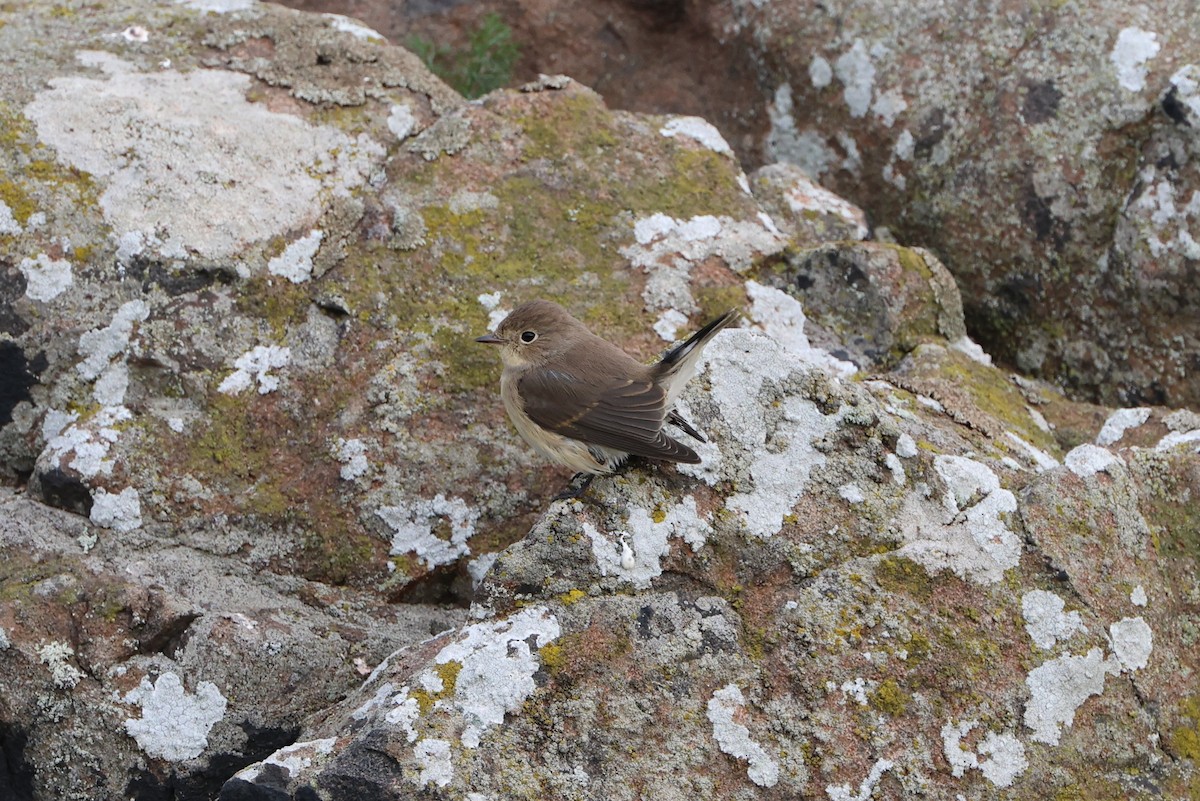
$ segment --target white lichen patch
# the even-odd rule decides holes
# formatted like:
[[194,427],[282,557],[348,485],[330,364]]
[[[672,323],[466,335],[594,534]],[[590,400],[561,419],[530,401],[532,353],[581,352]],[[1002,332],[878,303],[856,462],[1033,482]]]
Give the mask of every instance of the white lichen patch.
[[976,721],[964,721],[956,725],[950,721],[942,728],[943,751],[955,777],[962,777],[967,769],[978,769],[993,784],[1000,787],[1009,787],[1016,778],[1029,767],[1023,744],[1013,734],[989,732],[978,745],[977,750],[970,750],[961,740],[980,724]]
[[770,126],[764,148],[768,161],[793,163],[799,166],[812,177],[818,178],[829,170],[839,160],[838,155],[819,131],[809,129],[802,132],[797,129],[793,113],[794,105],[791,86],[785,83],[777,88],[767,109]]
[[[1184,432],[1169,432],[1155,445],[1155,452],[1164,452],[1182,445],[1187,445],[1191,446],[1194,443],[1200,443],[1200,429]],[[1193,448],[1200,453],[1200,446]]]
[[1157,259],[1172,251],[1192,260],[1200,259],[1200,244],[1192,234],[1196,229],[1195,220],[1200,219],[1200,191],[1193,191],[1188,201],[1178,196],[1177,175],[1173,172],[1163,172],[1160,178],[1158,166],[1152,164],[1144,167],[1139,174],[1139,182],[1144,188],[1130,206],[1129,220],[1135,225],[1151,256]]
[[389,130],[398,140],[402,141],[408,138],[413,132],[417,124],[417,120],[409,104],[405,103],[392,106],[386,123]]
[[266,104],[247,101],[252,79],[248,74],[218,69],[141,71],[111,53],[85,50],[77,55],[83,67],[103,70],[104,76],[78,75],[51,79],[50,88],[37,94],[23,111],[36,124],[38,140],[54,148],[60,160],[93,176],[104,189],[99,206],[117,238],[130,231],[155,231],[161,255],[185,259],[191,252],[209,260],[235,256],[249,245],[302,228],[320,212],[323,191],[343,196],[364,183],[370,170],[386,155],[382,147],[363,135],[353,140],[332,126],[314,126],[300,117],[271,111]]
[[982,347],[968,336],[964,335],[950,343],[951,348],[967,356],[973,361],[986,366],[992,366],[992,358],[984,351]]
[[1132,92],[1140,92],[1145,88],[1148,69],[1146,64],[1158,54],[1160,47],[1157,41],[1157,34],[1134,27],[1127,27],[1120,31],[1109,57],[1121,87]]
[[[703,461],[700,465],[680,465],[678,470],[713,485],[723,480],[735,480],[742,489],[726,497],[726,506],[753,536],[768,537],[782,529],[784,519],[804,492],[811,472],[827,459],[813,444],[837,428],[843,409],[827,416],[809,399],[772,389],[788,379],[798,366],[795,356],[770,338],[746,329],[727,329],[712,339],[702,358],[711,388],[710,393],[726,433],[719,451],[712,442],[697,447]],[[772,407],[770,426],[766,409]]]
[[251,9],[255,4],[256,0],[176,0],[176,3],[201,12],[228,13]]
[[869,230],[865,214],[860,208],[816,183],[806,177],[799,177],[784,191],[783,196],[788,208],[799,217],[805,217],[814,213],[832,215],[840,218],[853,227],[849,238],[861,240],[868,236]]
[[866,498],[865,493],[856,483],[851,482],[841,486],[838,491],[839,497],[851,504],[858,504],[863,502]]
[[894,767],[894,762],[885,758],[879,758],[873,765],[871,770],[861,783],[856,793],[848,784],[826,786],[826,792],[830,801],[869,801],[873,796],[874,791],[884,772]]
[[909,130],[905,129],[900,132],[893,147],[891,157],[882,170],[882,175],[885,180],[902,190],[907,187],[907,178],[898,171],[898,162],[908,162],[912,160],[915,147],[915,139]]
[[125,695],[122,701],[140,706],[142,711],[141,718],[132,718],[125,721],[126,732],[136,740],[140,748],[150,756],[176,762],[193,758],[202,753],[207,744],[207,736],[212,727],[224,717],[227,701],[213,682],[200,681],[194,693],[187,693],[178,675],[172,672],[165,672],[152,684],[148,678],[143,678],[139,686]]
[[462,734],[462,744],[468,748],[476,748],[486,730],[503,722],[506,712],[515,712],[536,689],[533,676],[541,664],[533,649],[540,649],[560,636],[561,631],[557,618],[542,606],[522,610],[506,619],[475,624],[463,629],[456,641],[444,647],[434,659],[436,665],[457,662],[461,667],[456,676],[452,705],[462,714],[465,724]]
[[139,494],[135,488],[127,487],[119,493],[110,493],[102,487],[92,491],[93,504],[90,513],[90,520],[97,525],[120,532],[127,532],[139,528],[142,524],[140,500]]
[[1200,121],[1200,66],[1193,64],[1187,64],[1181,68],[1171,77],[1170,81],[1174,89],[1177,102],[1185,109],[1185,113],[1194,128]]
[[896,120],[908,107],[908,103],[904,98],[901,90],[894,88],[878,95],[872,105],[871,110],[888,129],[893,126]]
[[1039,648],[1050,649],[1059,641],[1066,641],[1077,633],[1085,633],[1087,630],[1078,611],[1064,612],[1065,602],[1055,593],[1042,590],[1033,590],[1022,596],[1022,613],[1025,619],[1025,627],[1032,640]]
[[915,441],[908,433],[903,433],[898,437],[895,451],[897,456],[907,459],[914,457],[918,454],[918,449]]
[[[375,514],[393,530],[390,555],[413,553],[430,567],[451,563],[471,552],[467,542],[474,533],[479,514],[478,510],[469,506],[462,498],[447,498],[441,492],[431,499],[423,499],[382,507]],[[436,536],[435,527],[442,531],[448,538]]]
[[60,424],[67,423],[66,427],[53,436],[47,435],[48,440],[44,455],[51,468],[61,468],[66,454],[75,454],[66,465],[85,478],[111,474],[114,464],[108,457],[111,447],[118,441],[120,434],[117,425],[130,419],[133,415],[126,407],[104,407],[84,422],[71,422],[74,417],[60,413],[47,414],[44,430],[51,429]]
[[839,688],[845,699],[852,700],[860,706],[866,706],[869,702],[868,693],[873,692],[877,685],[876,682],[859,677],[855,677],[854,679],[845,681]]
[[906,544],[896,552],[918,562],[931,572],[948,569],[965,579],[983,584],[1001,581],[1004,571],[1018,565],[1021,548],[1020,538],[1008,527],[1005,517],[1018,509],[1013,493],[1000,487],[998,477],[986,465],[965,457],[953,456],[937,456],[934,460],[935,469],[947,486],[940,509],[931,505],[916,493],[909,496],[898,519],[900,532]]
[[669,539],[675,537],[683,539],[695,551],[702,548],[712,530],[707,516],[700,517],[694,498],[688,497],[664,513],[660,521],[655,521],[649,512],[639,507],[631,509],[624,529],[610,538],[588,523],[583,523],[583,530],[591,542],[593,555],[602,576],[614,575],[640,589],[649,587],[653,579],[662,574],[661,561],[670,551]]
[[[68,289],[73,281],[72,267],[69,261],[62,259],[53,259],[41,252],[36,258],[24,258],[18,267],[26,279],[26,296],[33,300],[45,302],[52,300]],[[5,233],[5,222],[3,213],[8,208],[0,203],[0,234]]]
[[0,235],[7,235],[14,236],[22,233],[23,229],[14,216],[11,208],[2,200],[0,200]]
[[1141,616],[1119,620],[1109,626],[1109,635],[1115,656],[1124,671],[1136,671],[1147,666],[1152,649],[1153,638],[1151,629]]
[[862,39],[856,39],[850,49],[841,55],[834,63],[834,73],[844,87],[844,98],[851,115],[856,118],[865,116],[870,107],[874,88],[875,68],[869,51]]
[[635,242],[621,249],[621,254],[647,273],[647,283],[643,293],[643,301],[648,310],[656,311],[673,309],[688,315],[698,310],[690,289],[690,272],[692,265],[714,257],[721,259],[735,272],[744,271],[764,255],[780,252],[787,241],[782,235],[759,219],[742,220],[706,215],[680,220],[660,213],[635,221],[634,229]]
[[1152,411],[1149,407],[1139,407],[1137,408],[1125,408],[1114,411],[1106,420],[1096,438],[1096,444],[1102,446],[1108,446],[1118,442],[1129,428],[1135,428],[1145,423],[1149,418]]
[[847,377],[857,372],[857,368],[851,363],[840,360],[822,349],[812,347],[804,331],[806,319],[801,303],[790,295],[774,287],[761,284],[753,280],[746,280],[745,285],[750,302],[749,318],[765,333],[785,349],[801,364],[823,368],[836,375]]
[[1133,605],[1141,607],[1145,607],[1148,603],[1148,599],[1147,594],[1143,586],[1139,584],[1131,591],[1130,600]]
[[748,763],[748,777],[756,784],[763,787],[773,787],[779,780],[779,767],[775,760],[771,759],[763,747],[752,739],[748,727],[737,719],[747,719],[746,701],[739,687],[732,683],[715,691],[707,706],[707,716],[713,728],[713,736],[722,752]]
[[313,229],[306,235],[288,245],[281,254],[268,261],[268,271],[272,274],[281,276],[293,283],[307,282],[312,276],[313,262],[325,234],[321,230]]
[[811,61],[808,70],[812,85],[816,88],[823,88],[827,86],[832,82],[833,74],[832,68],[828,61],[820,55],[815,55]]
[[492,293],[483,293],[479,295],[477,299],[488,313],[488,331],[494,331],[499,324],[507,317],[510,311],[509,309],[501,305],[502,291],[497,291]]
[[107,368],[112,360],[126,351],[129,345],[135,324],[143,322],[148,318],[150,310],[147,304],[140,299],[126,302],[117,310],[108,326],[86,332],[80,336],[78,347],[79,352],[84,358],[76,367],[77,372],[86,380],[94,380]]
[[294,743],[279,749],[266,758],[238,772],[235,777],[252,784],[265,766],[270,765],[280,768],[288,778],[297,778],[307,769],[311,767],[316,758],[332,753],[337,738],[328,738]]
[[70,661],[75,652],[70,646],[62,642],[50,642],[40,648],[38,654],[41,662],[49,668],[53,684],[62,689],[71,689],[84,677],[84,673],[76,667]]
[[332,27],[337,31],[351,34],[357,38],[368,41],[386,43],[386,38],[375,30],[350,17],[334,13],[323,13],[322,16],[330,21]]
[[705,147],[723,155],[733,157],[733,151],[716,127],[700,117],[690,116],[672,117],[658,132],[665,137],[672,137],[681,136],[693,139]]
[[103,407],[114,407],[123,405],[129,381],[129,373],[127,364],[122,361],[114,361],[108,365],[97,379],[92,392],[94,400]]
[[[362,704],[350,713],[352,720],[364,720],[374,711],[386,705],[392,697],[395,687],[389,682],[384,682],[377,689],[374,696]],[[401,693],[407,698],[407,686]]]
[[278,376],[272,375],[271,371],[287,366],[291,359],[291,348],[270,345],[268,346],[257,346],[237,358],[234,363],[235,371],[225,378],[218,387],[218,391],[228,394],[238,394],[257,383],[259,394],[266,394],[278,388],[280,380]]
[[414,756],[422,767],[417,784],[424,785],[431,783],[441,787],[450,783],[453,778],[453,766],[451,760],[451,744],[445,740],[433,738],[426,738],[417,743],[414,749]]
[[1075,474],[1083,479],[1089,477],[1118,465],[1123,466],[1125,461],[1105,448],[1086,443],[1076,447],[1069,452],[1064,459],[1065,466]]
[[334,444],[333,451],[334,458],[342,464],[340,475],[343,480],[351,481],[364,475],[370,467],[367,457],[367,446],[361,439],[347,439],[339,437]]
[[1059,467],[1059,462],[1051,456],[1023,439],[1013,432],[1007,431],[1005,435],[1007,439],[1018,447],[1032,463],[1036,472],[1043,472]]
[[688,321],[688,317],[675,309],[669,309],[661,312],[652,329],[666,342],[673,342],[677,340],[679,331]]
[[471,579],[473,588],[477,588],[500,555],[499,552],[492,552],[482,554],[467,563],[467,572]]
[[1117,672],[1115,664],[1104,658],[1101,648],[1091,648],[1085,656],[1065,655],[1046,662],[1030,671],[1025,681],[1031,697],[1025,708],[1024,724],[1033,731],[1031,737],[1034,741],[1055,745],[1059,743],[1063,727],[1071,727],[1076,710],[1090,697],[1103,691],[1106,674]]
[[401,692],[392,697],[393,707],[386,712],[384,718],[387,723],[404,730],[409,743],[415,742],[418,736],[415,725],[420,715],[420,706],[418,701],[409,695],[407,686]]

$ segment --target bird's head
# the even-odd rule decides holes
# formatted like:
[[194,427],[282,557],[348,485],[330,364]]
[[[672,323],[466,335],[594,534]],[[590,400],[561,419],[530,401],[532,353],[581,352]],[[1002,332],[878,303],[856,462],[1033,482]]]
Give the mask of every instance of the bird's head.
[[540,366],[566,350],[581,336],[587,336],[587,328],[558,304],[544,300],[534,300],[518,306],[499,324],[493,332],[477,338],[476,342],[499,345],[501,357],[506,367]]

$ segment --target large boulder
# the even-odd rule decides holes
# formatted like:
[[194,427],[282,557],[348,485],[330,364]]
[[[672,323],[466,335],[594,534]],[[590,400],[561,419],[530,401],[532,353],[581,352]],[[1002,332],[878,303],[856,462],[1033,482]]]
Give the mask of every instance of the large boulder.
[[1156,0],[1136,7],[1111,2],[1020,6],[857,0],[847,3],[740,3],[703,5],[709,28],[722,31],[756,54],[773,124],[766,143],[766,160],[796,162],[828,188],[856,202],[903,241],[933,249],[960,282],[971,331],[994,355],[1011,365],[1108,403],[1194,405],[1200,400],[1200,317],[1188,312],[1197,305],[1200,203],[1200,6]]
[[[222,799],[331,798],[352,790],[362,798],[897,798],[1185,797],[1196,785],[1196,710],[1194,637],[1197,565],[1191,496],[1200,491],[1196,433],[1170,432],[1162,413],[1099,415],[1035,384],[1021,385],[960,351],[931,342],[918,347],[895,373],[860,382],[832,376],[820,357],[754,331],[734,329],[713,340],[699,382],[683,396],[688,413],[714,436],[701,466],[629,473],[595,482],[593,499],[555,504],[523,541],[507,549],[484,579],[472,624],[393,655],[354,695],[303,730],[299,742],[240,772],[223,790]],[[1059,435],[1102,440],[1068,447]]]
[[[965,335],[958,290],[929,251],[873,241],[863,213],[786,166],[744,176],[728,143],[703,119],[612,112],[592,90],[556,75],[467,104],[406,53],[355,22],[238,0],[158,4],[129,0],[80,12],[38,4],[6,8],[0,27],[0,170],[0,467],[11,488],[0,497],[0,791],[16,798],[503,798],[954,797],[1004,789],[1014,797],[1184,795],[1195,788],[1195,672],[1197,415],[1077,404],[1047,385],[999,370]],[[744,328],[721,333],[680,404],[707,436],[698,466],[632,465],[575,502],[550,502],[568,471],[542,462],[512,432],[497,398],[496,354],[470,341],[528,297],[558,299],[599,332],[646,360],[716,312],[742,307]]]

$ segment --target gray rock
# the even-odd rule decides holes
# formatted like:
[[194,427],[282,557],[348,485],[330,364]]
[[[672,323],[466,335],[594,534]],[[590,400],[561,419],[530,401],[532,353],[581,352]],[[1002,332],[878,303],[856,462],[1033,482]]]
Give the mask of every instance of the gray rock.
[[[1028,6],[1021,9],[858,0],[848,4],[739,3],[726,27],[759,57],[761,79],[773,93],[767,160],[795,162],[826,187],[849,198],[905,242],[934,250],[960,283],[972,335],[1000,360],[1104,403],[1194,405],[1200,397],[1194,354],[1200,349],[1200,323],[1186,309],[1196,306],[1196,219],[1200,211],[1195,115],[1200,57],[1200,12],[1196,6],[1151,1],[1131,17],[1124,3],[1090,3],[1073,8]],[[729,15],[725,8],[709,12],[719,20]]]
[[[974,794],[1131,796],[1151,781],[1164,797],[1183,797],[1195,777],[1186,758],[1196,717],[1185,681],[1195,667],[1192,515],[1197,439],[1186,415],[1075,404],[1044,384],[1006,374],[964,343],[955,286],[923,250],[818,240],[847,229],[830,217],[811,229],[761,189],[796,186],[786,167],[746,179],[726,141],[704,120],[609,111],[595,93],[569,80],[463,103],[407,54],[346,21],[244,2],[155,5],[132,1],[73,16],[34,4],[4,13],[0,198],[0,312],[6,366],[0,464],[27,492],[0,494],[0,706],[9,786],[25,798],[189,797],[712,798],[877,796],[943,798]],[[715,312],[744,308],[744,327],[720,335],[680,409],[707,437],[697,466],[632,465],[577,503],[549,503],[566,470],[541,463],[512,433],[497,398],[495,355],[470,341],[527,297],[559,299],[599,332],[646,360]],[[864,357],[871,376],[813,344]],[[815,291],[805,308],[793,297],[801,272]]]

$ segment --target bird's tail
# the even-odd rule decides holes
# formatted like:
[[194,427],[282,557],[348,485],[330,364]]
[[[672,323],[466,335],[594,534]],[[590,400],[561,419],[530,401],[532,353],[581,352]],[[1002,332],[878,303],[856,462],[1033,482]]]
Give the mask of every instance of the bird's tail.
[[740,315],[738,309],[732,309],[708,323],[684,342],[668,351],[654,367],[656,378],[668,387],[668,409],[678,393],[694,373],[696,364],[703,349],[710,339],[723,329],[736,321]]

